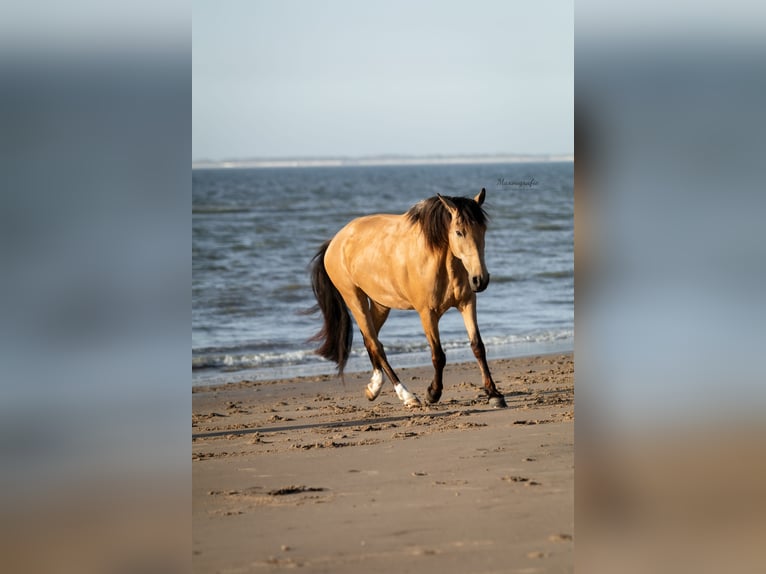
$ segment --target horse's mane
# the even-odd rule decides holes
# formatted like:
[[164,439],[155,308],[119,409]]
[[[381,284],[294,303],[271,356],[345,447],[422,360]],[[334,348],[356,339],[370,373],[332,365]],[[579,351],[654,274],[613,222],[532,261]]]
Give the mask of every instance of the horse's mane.
[[[428,246],[432,249],[446,248],[449,244],[448,236],[451,218],[450,213],[436,195],[421,201],[410,208],[405,215],[413,225],[419,225],[425,237]],[[486,227],[489,219],[488,215],[480,205],[471,198],[443,196],[453,202],[458,210],[459,217],[468,225]]]

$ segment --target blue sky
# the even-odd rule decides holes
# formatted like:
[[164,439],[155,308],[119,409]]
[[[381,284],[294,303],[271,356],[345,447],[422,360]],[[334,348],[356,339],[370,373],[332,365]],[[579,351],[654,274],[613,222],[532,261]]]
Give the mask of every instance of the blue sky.
[[304,156],[358,156],[388,154],[573,153],[573,4],[565,1],[376,1],[195,1],[193,5],[193,159]]

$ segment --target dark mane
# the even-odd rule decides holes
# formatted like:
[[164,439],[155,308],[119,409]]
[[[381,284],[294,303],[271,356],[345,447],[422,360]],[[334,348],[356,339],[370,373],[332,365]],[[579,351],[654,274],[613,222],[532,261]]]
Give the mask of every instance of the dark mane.
[[[419,225],[424,234],[428,246],[432,249],[447,247],[449,243],[448,236],[450,224],[450,213],[436,195],[414,205],[406,213],[408,220],[414,225]],[[468,225],[486,227],[489,219],[487,214],[481,206],[471,198],[443,196],[453,202],[458,208],[459,217]]]

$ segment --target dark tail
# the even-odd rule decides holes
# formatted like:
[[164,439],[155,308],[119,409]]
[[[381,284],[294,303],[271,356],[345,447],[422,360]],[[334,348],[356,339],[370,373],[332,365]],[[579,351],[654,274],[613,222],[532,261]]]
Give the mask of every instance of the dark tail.
[[342,377],[351,349],[353,337],[353,330],[349,311],[340,293],[332,282],[325,268],[324,257],[330,241],[326,241],[312,260],[310,272],[313,290],[318,304],[308,312],[322,311],[324,322],[321,330],[309,340],[313,342],[321,342],[320,347],[314,352],[324,358],[335,362],[338,366],[338,374]]

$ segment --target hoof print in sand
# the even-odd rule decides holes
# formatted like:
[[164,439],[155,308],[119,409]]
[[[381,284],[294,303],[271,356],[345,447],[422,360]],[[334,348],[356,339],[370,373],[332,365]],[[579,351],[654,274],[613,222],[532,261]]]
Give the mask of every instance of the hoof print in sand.
[[309,492],[322,492],[326,490],[325,488],[321,487],[309,487],[300,485],[302,486],[290,486],[277,489],[268,492],[269,495],[274,496],[282,496],[295,494]]
[[513,482],[523,483],[528,486],[537,486],[541,484],[536,481],[530,479],[526,477],[518,476],[506,476],[501,478],[506,481]]

